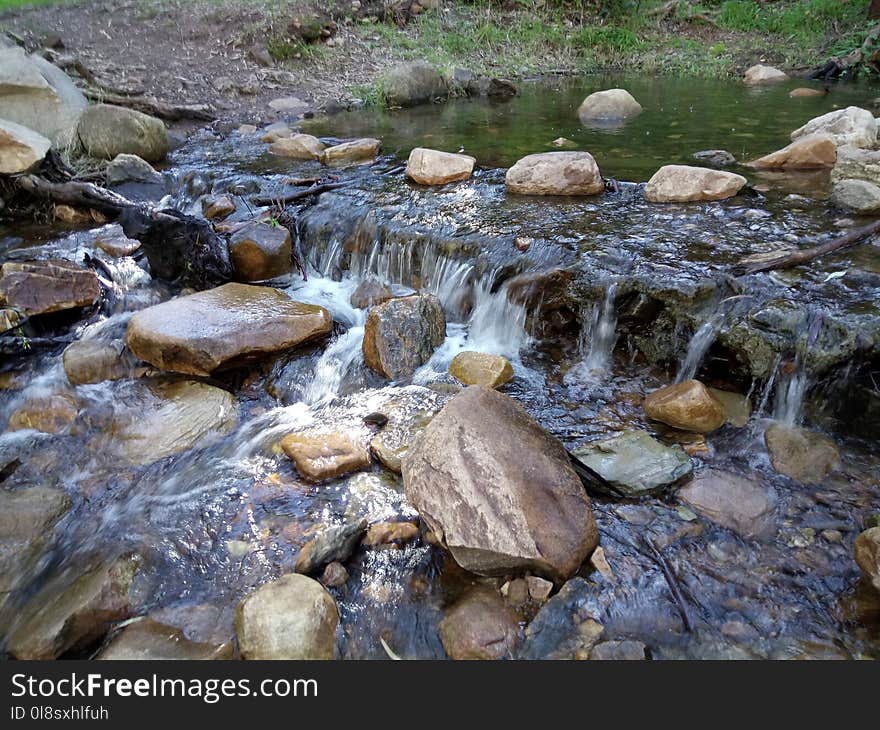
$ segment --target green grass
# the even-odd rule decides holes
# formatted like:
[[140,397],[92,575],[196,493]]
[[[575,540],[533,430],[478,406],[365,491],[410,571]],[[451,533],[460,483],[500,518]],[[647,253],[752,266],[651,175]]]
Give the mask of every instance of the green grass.
[[54,4],[58,4],[65,0],[0,0],[0,12],[7,10],[39,5]]

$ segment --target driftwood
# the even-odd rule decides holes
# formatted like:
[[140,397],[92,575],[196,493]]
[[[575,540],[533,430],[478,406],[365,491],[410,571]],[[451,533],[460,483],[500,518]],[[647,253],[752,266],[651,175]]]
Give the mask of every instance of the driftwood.
[[752,262],[745,260],[737,264],[737,273],[746,274],[752,274],[797,266],[858,243],[880,232],[880,220],[851,232],[820,245],[786,254],[769,260]]
[[645,535],[643,540],[650,550],[654,559],[660,567],[677,607],[685,628],[689,632],[693,631],[693,623],[690,617],[685,600],[678,585],[677,579],[670,565],[655,545],[649,536]]
[[209,106],[201,104],[181,105],[175,105],[160,101],[152,97],[142,96],[131,96],[109,93],[99,89],[86,89],[82,91],[86,97],[92,100],[107,104],[125,107],[169,121],[191,120],[206,121],[212,121],[216,118]]
[[283,206],[295,201],[317,195],[332,190],[344,187],[351,183],[333,182],[327,182],[312,185],[304,190],[299,190],[291,193],[272,195],[258,195],[251,198],[252,203],[259,206],[265,206],[270,205]]

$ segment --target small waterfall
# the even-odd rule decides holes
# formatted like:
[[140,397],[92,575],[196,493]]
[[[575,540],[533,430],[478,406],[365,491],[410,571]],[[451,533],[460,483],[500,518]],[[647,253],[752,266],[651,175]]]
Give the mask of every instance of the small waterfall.
[[589,326],[582,328],[577,348],[582,359],[566,374],[564,381],[568,384],[575,384],[585,381],[594,381],[597,373],[604,373],[610,369],[611,359],[617,337],[616,330],[617,318],[616,303],[617,283],[613,282],[607,287],[602,303],[593,306],[589,318]]
[[790,372],[784,372],[777,385],[774,402],[774,409],[773,418],[789,426],[799,425],[801,418],[801,414],[804,396],[809,384],[808,378],[800,358],[796,357]]
[[697,329],[690,341],[683,361],[676,376],[675,382],[679,383],[694,378],[701,365],[706,354],[715,340],[723,322],[723,317],[717,313]]
[[303,392],[303,401],[311,406],[325,405],[335,398],[346,375],[355,363],[361,361],[364,326],[357,326],[349,329],[334,340],[323,353],[314,368],[314,376]]
[[497,291],[492,293],[493,274],[485,281],[477,283],[474,287],[474,305],[468,323],[466,348],[485,353],[503,355],[512,359],[518,359],[520,351],[529,339],[525,328],[527,312],[525,307],[510,300],[506,284],[501,286]]

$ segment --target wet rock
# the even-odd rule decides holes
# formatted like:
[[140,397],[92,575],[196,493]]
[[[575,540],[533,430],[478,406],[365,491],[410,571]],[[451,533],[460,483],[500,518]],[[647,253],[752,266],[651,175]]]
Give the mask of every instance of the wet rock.
[[63,367],[69,382],[73,385],[93,384],[111,380],[117,380],[127,377],[130,373],[132,365],[130,359],[125,357],[124,343],[120,340],[109,342],[94,339],[76,341],[65,349],[63,355]]
[[509,609],[496,591],[486,588],[478,587],[468,592],[447,611],[439,626],[441,642],[449,658],[456,660],[494,660],[512,658],[518,638],[519,628],[517,616]]
[[698,152],[693,155],[693,158],[703,163],[719,167],[725,167],[735,164],[737,161],[735,156],[727,151],[723,150],[706,150]]
[[496,99],[508,99],[517,95],[518,91],[516,85],[509,80],[500,78],[492,78],[489,81],[486,90],[486,96]]
[[554,581],[571,575],[595,547],[599,537],[589,501],[561,443],[544,431],[514,400],[494,390],[472,385],[452,398],[427,427],[403,459],[402,468],[406,497],[433,532],[441,537],[459,565],[477,574],[494,575],[527,570]]
[[262,130],[263,134],[261,138],[261,142],[273,143],[280,139],[292,137],[295,133],[288,123],[283,121],[279,121],[269,125]]
[[529,155],[521,159],[507,170],[505,181],[507,190],[512,193],[527,195],[594,195],[604,191],[604,182],[594,158],[589,152],[561,151]]
[[862,532],[855,541],[855,559],[857,564],[866,578],[876,590],[880,592],[880,527],[875,527]]
[[438,99],[444,99],[449,95],[449,90],[445,80],[439,71],[429,64],[419,61],[397,64],[384,72],[380,77],[378,82],[382,91],[385,102],[388,106],[410,107]]
[[109,431],[112,444],[118,448],[123,458],[132,465],[146,465],[167,457],[193,449],[209,437],[229,433],[237,421],[237,408],[233,396],[222,389],[199,382],[177,381],[146,386],[135,396],[130,397],[124,406],[114,415]]
[[689,457],[680,446],[667,447],[654,439],[646,432],[635,430],[607,439],[590,443],[580,447],[573,452],[579,459],[597,472],[625,496],[636,497],[657,492],[691,474],[694,467]]
[[528,593],[531,600],[539,604],[543,604],[549,597],[553,589],[553,583],[537,576],[527,576],[526,581],[528,588]]
[[54,219],[59,222],[71,225],[88,225],[94,223],[106,223],[108,218],[96,210],[87,208],[82,208],[61,204],[55,204],[52,208]]
[[276,155],[293,159],[312,160],[318,160],[325,149],[325,145],[318,139],[312,135],[304,134],[296,134],[289,137],[279,139],[273,142],[270,148],[270,152]]
[[520,659],[570,659],[587,657],[592,646],[599,640],[605,628],[590,615],[592,599],[596,586],[579,577],[575,577],[565,583],[558,592],[543,605],[526,629],[526,639],[519,655]]
[[514,608],[520,608],[528,604],[530,599],[528,582],[523,578],[517,578],[502,585],[500,592],[505,599],[507,604]]
[[0,48],[0,107],[3,119],[22,125],[46,137],[58,148],[64,148],[76,142],[76,127],[80,116],[89,104],[82,93],[65,73],[38,55],[27,55],[18,47]]
[[212,195],[205,197],[202,201],[202,212],[205,218],[212,220],[222,220],[236,211],[235,201],[231,195],[225,194],[223,195]]
[[25,619],[14,626],[8,637],[7,650],[14,658],[22,660],[43,660],[54,659],[67,652],[87,647],[108,632],[114,623],[127,619],[131,614],[131,587],[140,562],[138,556],[127,556],[80,575],[73,582],[50,581],[22,607],[19,615]]
[[128,183],[135,183],[164,186],[164,177],[151,166],[149,162],[134,154],[121,153],[117,155],[111,160],[106,169],[105,180],[108,186],[116,186]]
[[77,126],[77,135],[85,151],[92,157],[111,160],[120,154],[129,154],[136,155],[149,162],[157,162],[164,159],[170,148],[170,142],[164,123],[158,119],[134,110],[105,104],[98,104],[89,107],[81,116]]
[[825,88],[822,89],[807,87],[798,87],[789,92],[789,96],[793,98],[798,98],[819,97],[827,95],[829,89]]
[[415,522],[380,522],[369,526],[363,543],[371,548],[389,544],[402,545],[417,540],[420,534],[418,526]]
[[611,89],[594,93],[586,97],[578,109],[578,116],[583,122],[624,120],[639,115],[643,107],[634,99],[630,93],[623,89]]
[[754,86],[778,83],[786,80],[788,77],[785,73],[773,67],[759,64],[757,64],[746,70],[744,77],[744,84]]
[[363,138],[327,148],[320,154],[320,161],[324,164],[330,166],[342,166],[350,164],[360,164],[372,161],[378,155],[381,145],[380,140],[369,138]]
[[22,312],[26,317],[93,305],[102,294],[97,276],[94,272],[69,261],[57,259],[40,261],[6,262],[0,268],[0,304],[6,304]]
[[446,399],[434,390],[417,386],[410,386],[400,391],[399,395],[383,404],[380,410],[388,419],[381,431],[373,438],[370,445],[371,451],[385,467],[397,473],[401,472],[401,461],[416,438],[424,429],[442,406]]
[[834,137],[828,134],[818,133],[800,137],[784,148],[746,164],[750,167],[757,169],[817,169],[833,167],[836,161],[837,153],[837,145]]
[[779,423],[774,423],[765,430],[765,441],[769,454],[771,463],[776,471],[806,484],[819,483],[840,465],[840,454],[832,441],[816,433],[797,427],[789,426]]
[[466,385],[480,385],[490,388],[496,388],[510,381],[514,375],[513,369],[509,361],[502,356],[493,355],[470,351],[465,351],[456,355],[451,364],[449,370],[450,374]]
[[746,178],[733,173],[705,168],[681,165],[667,165],[660,168],[649,181],[645,189],[645,199],[654,203],[676,202],[708,201],[725,199],[736,195],[747,183]]
[[18,174],[31,171],[41,163],[51,146],[51,141],[37,132],[16,123],[0,119],[0,174]]
[[297,558],[295,566],[295,572],[310,575],[320,572],[328,564],[333,562],[344,563],[352,554],[367,531],[367,524],[365,519],[358,522],[328,528],[304,545]]
[[842,180],[834,184],[831,199],[835,205],[848,209],[860,214],[867,215],[880,214],[880,187],[876,184],[862,180],[852,179],[848,180]]
[[329,312],[322,307],[296,302],[277,289],[234,283],[230,283],[217,288],[174,299],[136,313],[129,322],[126,339],[129,349],[139,358],[161,369],[202,376],[274,353],[283,351],[328,335],[332,324]]
[[678,497],[700,514],[712,521],[734,531],[747,538],[758,539],[770,539],[776,532],[775,514],[777,499],[775,491],[759,482],[719,470],[708,470],[695,477],[693,481],[678,491]]
[[337,606],[333,598],[317,581],[300,574],[286,574],[274,582],[263,585],[240,603],[236,612],[235,626],[242,658],[253,660],[327,660],[335,658],[335,636],[339,618]]
[[262,281],[278,277],[290,272],[292,265],[292,245],[290,233],[284,226],[255,222],[236,231],[229,239],[229,251],[237,276],[244,281]]
[[408,178],[421,185],[441,185],[470,178],[476,159],[468,155],[450,153],[431,149],[417,147],[412,150],[409,156],[405,173]]
[[629,640],[623,641],[607,641],[596,644],[591,650],[589,654],[589,660],[610,660],[614,661],[637,660],[646,660],[646,647],[642,642]]
[[369,277],[362,280],[350,297],[350,304],[354,307],[361,309],[366,309],[372,306],[389,300],[395,296],[391,288],[386,284],[375,277]]
[[98,656],[98,660],[129,660],[133,661],[156,660],[230,660],[235,655],[232,641],[219,644],[196,642],[187,638],[182,630],[147,617],[125,627]]
[[595,570],[607,580],[613,583],[617,582],[614,573],[607,559],[604,549],[600,546],[595,549],[590,557],[590,564]]
[[835,141],[838,146],[847,145],[862,148],[872,148],[877,142],[877,126],[872,112],[853,106],[833,111],[815,118],[790,134],[793,141],[818,133],[830,135]]
[[725,414],[726,423],[736,427],[741,428],[747,425],[751,415],[751,405],[749,399],[745,396],[738,393],[718,389],[709,387],[708,390],[711,395],[722,404]]
[[140,241],[128,238],[118,224],[112,224],[103,228],[98,234],[95,239],[95,246],[109,255],[116,258],[130,256],[141,247]]
[[15,309],[9,308],[2,308],[0,311],[0,333],[3,333],[16,327],[22,323],[25,319],[24,315]]
[[336,477],[366,468],[371,462],[367,439],[362,431],[331,431],[315,429],[287,435],[281,442],[281,448],[288,457],[293,460],[301,476],[306,480],[315,482]]
[[8,430],[13,431],[30,429],[49,434],[57,434],[68,431],[78,416],[78,405],[75,399],[67,394],[57,393],[30,399],[10,414],[8,425]]
[[648,418],[664,423],[677,429],[699,433],[708,433],[721,427],[727,418],[724,407],[708,390],[703,384],[696,380],[688,380],[658,389],[647,396],[644,403],[645,412]]
[[320,579],[322,584],[327,587],[340,587],[346,584],[349,578],[349,573],[341,563],[337,562],[331,562],[325,568]]
[[880,186],[880,150],[872,150],[862,149],[849,145],[838,146],[837,161],[831,175],[833,182],[839,182],[844,180],[855,179],[867,181]]
[[363,353],[366,364],[380,375],[393,380],[409,377],[422,365],[428,361],[433,353],[445,340],[446,332],[445,316],[437,296],[427,294],[412,296],[393,299],[373,307],[368,313],[363,343]]

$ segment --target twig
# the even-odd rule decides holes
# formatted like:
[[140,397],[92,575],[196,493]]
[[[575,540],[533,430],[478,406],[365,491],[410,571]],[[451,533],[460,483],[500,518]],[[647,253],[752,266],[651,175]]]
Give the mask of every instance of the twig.
[[654,558],[659,565],[675,602],[687,632],[693,631],[693,624],[690,618],[685,600],[679,588],[676,577],[671,567],[668,562],[659,551],[649,536],[645,535],[643,537],[644,541],[650,550]]
[[259,195],[251,198],[251,202],[258,206],[273,205],[282,206],[298,200],[350,185],[351,183],[328,183],[316,184],[304,190],[301,190],[283,195]]

